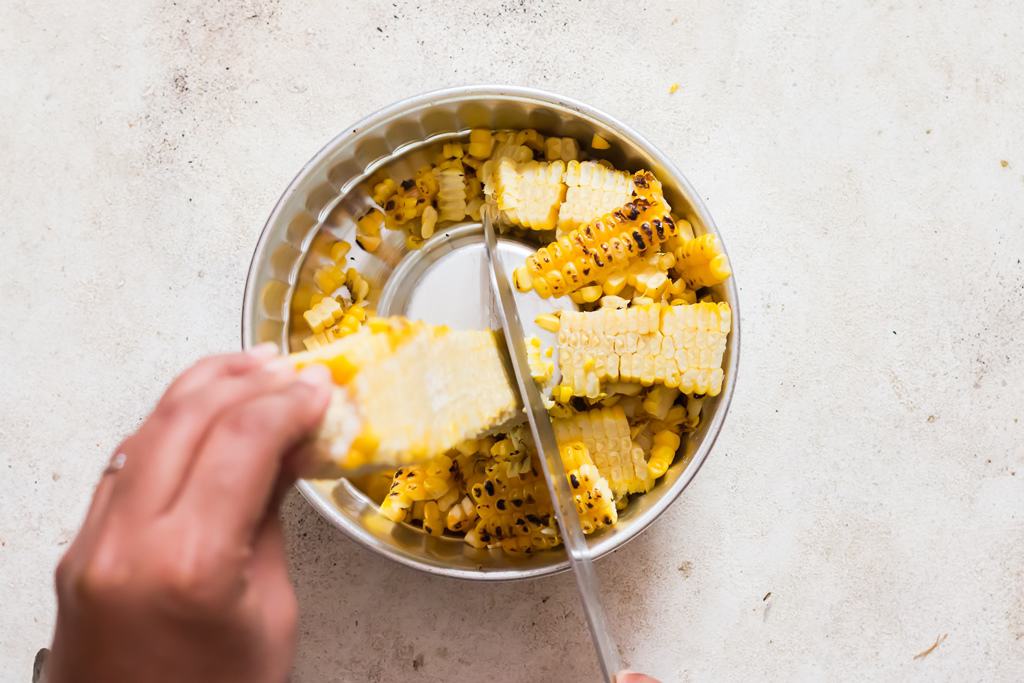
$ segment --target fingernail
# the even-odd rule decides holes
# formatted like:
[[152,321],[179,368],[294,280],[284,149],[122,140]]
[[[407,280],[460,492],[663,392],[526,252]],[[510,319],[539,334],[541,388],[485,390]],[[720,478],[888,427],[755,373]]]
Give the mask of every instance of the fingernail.
[[297,381],[316,387],[321,387],[331,385],[331,374],[328,368],[323,365],[315,363],[304,368],[297,374]]
[[253,347],[246,352],[250,355],[262,359],[268,359],[277,356],[279,352],[277,344],[270,342],[265,342]]

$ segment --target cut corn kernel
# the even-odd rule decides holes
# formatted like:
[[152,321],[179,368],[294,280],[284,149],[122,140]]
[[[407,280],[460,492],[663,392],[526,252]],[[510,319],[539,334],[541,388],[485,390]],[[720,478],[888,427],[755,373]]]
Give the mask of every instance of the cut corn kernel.
[[[727,337],[731,327],[731,311],[727,302],[676,306],[656,305],[636,306],[623,310],[604,308],[589,312],[562,312],[558,343],[558,358],[563,383],[569,386],[574,395],[595,398],[601,394],[601,383],[612,381],[640,382],[647,386],[658,383],[689,393],[697,392],[716,395],[720,392],[723,376],[721,365]],[[593,357],[597,362],[593,369],[585,369],[586,359]]]
[[565,187],[562,181],[566,165],[562,162],[544,163],[532,161],[517,163],[506,159],[500,161],[495,172],[493,193],[498,208],[509,221],[526,228],[537,230],[554,229],[562,201],[565,196]]
[[599,150],[605,150],[610,148],[610,144],[606,139],[599,135],[595,133],[592,137],[591,144],[591,148]]
[[679,394],[678,390],[662,385],[657,385],[652,387],[643,401],[642,406],[645,412],[658,420],[663,420],[667,417],[668,413]]
[[602,285],[590,285],[582,288],[570,294],[570,298],[577,304],[592,303],[598,301],[603,294]]
[[423,212],[421,220],[421,234],[424,239],[428,239],[433,235],[438,218],[438,212],[433,206],[427,206]]
[[374,186],[371,191],[371,199],[377,204],[382,206],[389,198],[397,192],[398,186],[396,182],[390,178],[385,178]]
[[568,231],[595,220],[624,205],[632,198],[634,190],[632,178],[629,174],[608,169],[592,161],[579,162],[570,160],[565,169],[564,182],[566,186],[565,200],[559,211],[558,220],[558,228],[562,231]]
[[330,253],[330,258],[337,263],[343,262],[351,249],[351,245],[344,241],[338,241],[331,246]]
[[659,478],[665,474],[675,457],[681,442],[680,437],[675,433],[669,430],[664,430],[654,435],[650,458],[647,460],[649,477],[653,479]]
[[484,129],[475,129],[470,132],[468,152],[471,156],[481,159],[487,158],[491,154],[494,144],[494,140],[491,131]]
[[438,172],[439,190],[437,200],[438,220],[444,222],[462,221],[466,215],[466,198],[465,177],[460,165],[459,169],[447,168]]
[[535,324],[542,329],[556,334],[560,325],[560,316],[553,313],[545,313],[543,314],[539,314],[534,320]]
[[330,297],[326,297],[303,314],[303,316],[313,334],[321,332],[326,328],[330,326],[343,315],[342,307],[336,299]]
[[344,273],[337,263],[317,269],[314,273],[313,280],[323,294],[328,295],[332,294],[345,283]]

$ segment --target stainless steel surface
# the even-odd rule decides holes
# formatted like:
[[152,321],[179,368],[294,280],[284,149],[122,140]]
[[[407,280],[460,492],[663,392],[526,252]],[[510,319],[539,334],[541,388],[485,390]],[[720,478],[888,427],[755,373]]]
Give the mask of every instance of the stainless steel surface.
[[[465,137],[471,128],[538,128],[542,133],[572,136],[586,143],[595,132],[611,142],[611,149],[601,154],[622,169],[650,168],[662,181],[675,214],[689,219],[697,233],[718,233],[698,194],[671,161],[641,136],[613,118],[579,102],[537,90],[499,86],[472,86],[433,92],[407,99],[377,112],[344,131],[317,153],[291,182],[268,218],[253,255],[243,300],[242,343],[245,349],[264,341],[274,341],[286,349],[300,342],[288,333],[291,297],[310,286],[312,270],[327,259],[326,250],[332,240],[354,236],[354,219],[369,207],[366,182],[370,175],[384,167],[409,175],[429,159],[427,149],[440,140]],[[542,552],[527,559],[508,557],[497,551],[474,550],[458,539],[432,537],[405,525],[390,522],[347,480],[338,483],[303,481],[297,485],[304,496],[329,521],[361,544],[398,562],[432,573],[469,579],[504,580],[544,576],[570,567],[562,549]],[[616,526],[589,537],[591,552],[597,558],[619,547],[642,531],[678,497],[703,463],[721,429],[733,393],[739,357],[740,319],[735,277],[714,289],[717,298],[732,304],[733,327],[724,359],[725,379],[721,395],[705,402],[703,424],[682,444],[680,456],[651,492],[633,499]],[[376,255],[353,248],[350,259],[378,293],[387,288],[388,278],[406,254],[400,234],[388,234]],[[455,288],[447,295],[457,298],[465,295]],[[432,239],[441,242],[443,232]]]
[[541,394],[531,375],[525,340],[526,336],[499,248],[490,210],[485,209],[483,215],[484,236],[496,311],[509,350],[511,365],[538,453],[564,546],[572,567],[601,669],[606,681],[611,681],[621,667],[620,659],[608,631],[601,601],[598,580],[593,568],[589,548],[582,528],[550,418],[542,400]]

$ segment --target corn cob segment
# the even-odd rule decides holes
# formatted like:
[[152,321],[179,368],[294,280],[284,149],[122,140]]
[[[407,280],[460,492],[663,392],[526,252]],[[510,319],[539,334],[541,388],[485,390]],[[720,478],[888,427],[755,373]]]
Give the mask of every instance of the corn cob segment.
[[643,171],[633,174],[634,196],[619,208],[573,231],[539,250],[527,258],[525,265],[516,269],[514,276],[517,287],[523,291],[534,289],[540,297],[559,296],[570,293],[592,282],[600,282],[609,272],[622,268],[648,249],[675,235],[676,227],[662,193],[661,183],[649,172]]
[[658,304],[618,309],[604,308],[591,312],[562,312],[558,343],[558,360],[564,386],[568,386],[574,396],[599,397],[603,382],[639,382],[645,385],[663,384],[686,393],[718,395],[723,379],[722,358],[731,324],[731,309],[727,303],[706,303],[673,306]]
[[568,231],[594,220],[624,205],[631,199],[634,190],[632,178],[628,173],[612,170],[591,161],[569,161],[566,165],[564,180],[566,187],[566,194],[558,215],[558,230]]
[[642,448],[634,448],[626,415],[618,405],[611,408],[598,408],[579,413],[571,417],[553,420],[557,441],[562,446],[576,442],[582,443],[587,448],[599,473],[606,478],[611,492],[616,496],[647,491],[650,486],[647,467]]
[[675,269],[685,281],[690,289],[696,289],[721,283],[731,275],[731,270],[726,256],[716,236],[712,234],[705,234],[690,240],[685,240],[674,252],[676,258]]
[[455,331],[413,323],[378,320],[371,320],[365,328],[326,347],[292,357],[298,367],[318,361],[330,367],[336,382],[343,385],[336,389],[314,444],[322,459],[348,471],[367,465],[402,465],[444,453],[466,439],[473,438],[511,419],[518,409],[518,397],[511,387],[496,337],[491,331]]
[[516,163],[508,159],[503,159],[498,164],[494,176],[494,195],[498,208],[508,220],[523,227],[536,230],[554,229],[565,192],[565,186],[562,181],[566,165],[561,161],[546,163],[531,161]]

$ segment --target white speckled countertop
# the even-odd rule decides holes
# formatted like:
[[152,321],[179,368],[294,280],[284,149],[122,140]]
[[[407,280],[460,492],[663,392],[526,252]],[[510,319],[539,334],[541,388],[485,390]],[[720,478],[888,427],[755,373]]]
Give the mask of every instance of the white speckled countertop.
[[[282,189],[311,154],[347,124],[392,101],[427,89],[476,82],[504,82],[561,91],[628,121],[672,156],[708,202],[729,247],[741,292],[744,344],[738,390],[723,436],[691,489],[649,532],[598,565],[623,656],[666,680],[1019,680],[1024,668],[1024,261],[1024,7],[1014,2],[969,3],[753,2],[697,3],[480,2],[346,3],[65,2],[12,0],[0,9],[0,159],[3,183],[0,369],[0,679],[27,682],[34,652],[49,641],[54,617],[50,572],[78,525],[92,485],[112,446],[143,416],[170,377],[199,354],[238,347],[242,283],[258,232]],[[570,577],[507,585],[477,585],[419,575],[357,548],[293,495],[284,510],[303,616],[295,681],[450,681],[589,681],[596,670]],[[925,658],[913,659],[944,633],[947,639]]]

